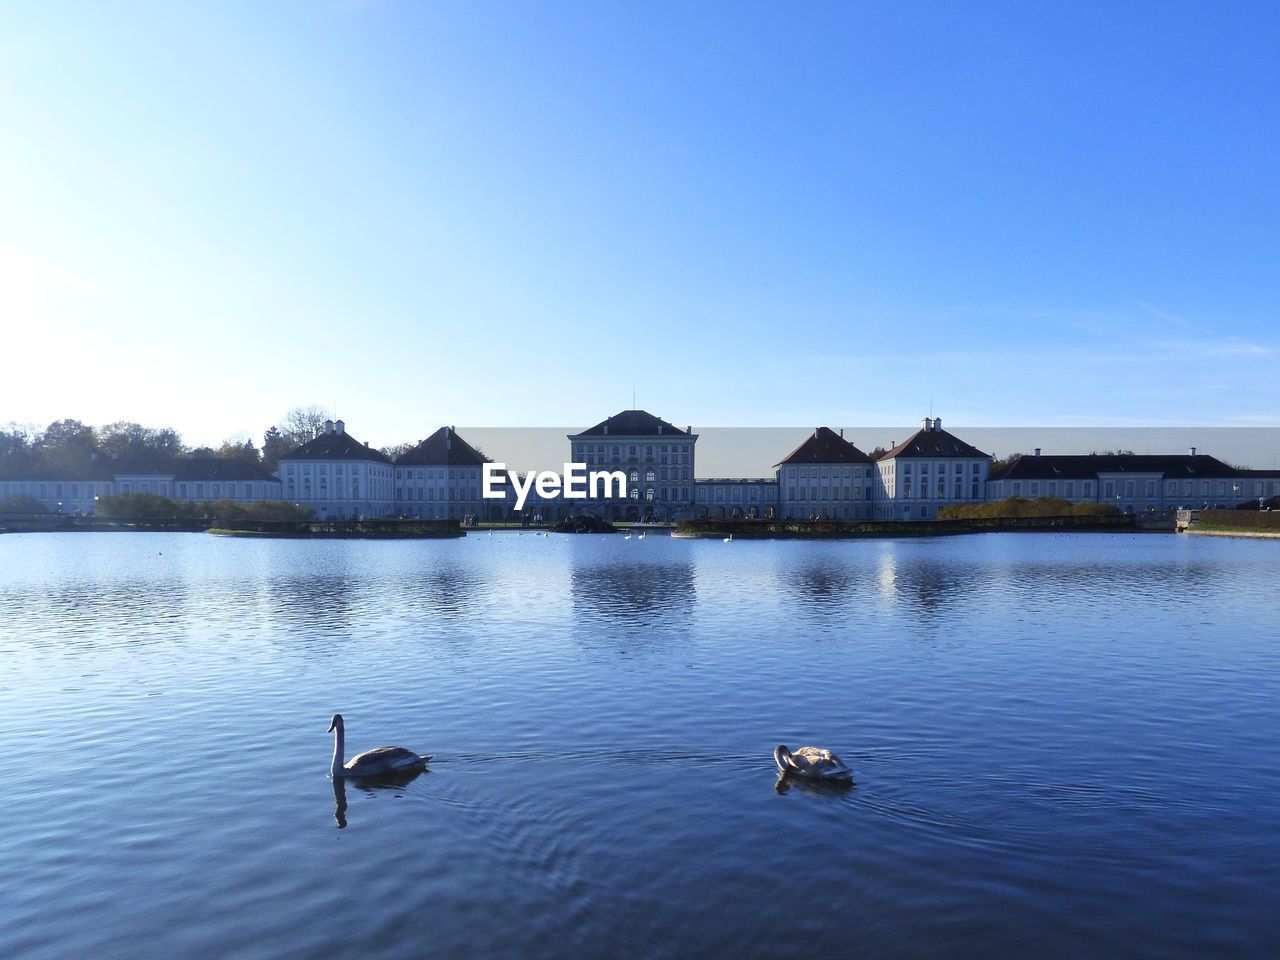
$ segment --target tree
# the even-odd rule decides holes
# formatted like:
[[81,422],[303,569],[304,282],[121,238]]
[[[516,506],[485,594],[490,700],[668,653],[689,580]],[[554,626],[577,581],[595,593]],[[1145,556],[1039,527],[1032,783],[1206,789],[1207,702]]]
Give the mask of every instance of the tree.
[[275,471],[280,457],[290,452],[294,447],[289,446],[289,442],[277,427],[273,425],[264,433],[262,449],[262,466],[269,471]]
[[270,427],[264,435],[262,454],[262,465],[269,471],[274,471],[280,458],[318,436],[327,421],[333,418],[323,407],[312,405],[305,407],[297,407],[287,411],[281,423]]
[[16,476],[30,468],[34,459],[33,443],[37,433],[34,428],[21,426],[15,423],[9,423],[6,429],[0,430],[0,476]]
[[314,405],[304,407],[296,407],[286,413],[280,431],[291,444],[290,449],[294,449],[316,437],[322,430],[325,422],[333,419],[325,408]]
[[1025,455],[1021,453],[1014,453],[1000,459],[993,459],[989,466],[988,479],[997,479],[1004,475],[1016,462]]
[[92,427],[73,419],[64,419],[49,424],[32,446],[33,452],[42,464],[49,469],[71,469],[89,460],[97,448],[97,436]]
[[221,458],[245,460],[252,463],[259,463],[260,459],[259,451],[247,437],[225,439],[214,455]]
[[408,442],[380,448],[380,452],[392,460],[396,460],[402,455],[412,450],[416,445]]
[[184,452],[181,435],[171,428],[149,428],[137,423],[121,421],[102,426],[99,431],[99,449],[104,455],[124,459],[156,458],[160,459],[178,456]]

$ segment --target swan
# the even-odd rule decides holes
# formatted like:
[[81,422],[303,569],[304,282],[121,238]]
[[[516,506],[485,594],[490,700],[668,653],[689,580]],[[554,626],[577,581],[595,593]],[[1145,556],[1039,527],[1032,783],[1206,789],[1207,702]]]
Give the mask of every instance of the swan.
[[723,542],[728,543],[733,543],[733,536],[731,532],[728,537],[724,538]]
[[632,536],[631,532],[629,532],[624,536],[624,540],[631,540]]
[[341,714],[333,714],[329,731],[335,734],[331,773],[332,777],[371,777],[423,769],[431,757],[419,755],[402,747],[390,746],[379,747],[360,753],[344,764],[344,721]]
[[802,747],[793,752],[784,745],[778,745],[774,751],[774,759],[782,775],[794,775],[807,779],[823,781],[852,781],[852,772],[837,756],[827,749],[810,746]]

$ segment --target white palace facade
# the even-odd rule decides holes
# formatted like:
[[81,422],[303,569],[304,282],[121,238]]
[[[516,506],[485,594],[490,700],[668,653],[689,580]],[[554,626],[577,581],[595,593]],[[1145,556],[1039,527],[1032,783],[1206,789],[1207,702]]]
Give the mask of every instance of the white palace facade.
[[543,498],[531,491],[521,512],[516,511],[514,490],[497,500],[481,496],[486,457],[450,427],[442,427],[394,459],[348,433],[343,420],[327,421],[317,436],[279,458],[275,476],[245,460],[192,456],[149,461],[119,461],[94,455],[71,468],[25,469],[0,464],[0,498],[31,497],[53,512],[93,514],[98,497],[124,493],[151,493],[179,500],[283,500],[312,509],[318,518],[394,517],[496,521],[536,517],[553,522],[571,514],[589,514],[613,521],[671,522],[693,517],[858,520],[929,520],[949,505],[1044,497],[1078,503],[1107,503],[1130,514],[1164,514],[1178,507],[1230,507],[1280,496],[1280,471],[1240,469],[1196,451],[1167,455],[1117,454],[1021,456],[992,476],[992,457],[944,429],[940,418],[927,418],[910,438],[868,455],[832,428],[817,427],[774,467],[773,476],[752,478],[696,478],[697,435],[643,410],[625,410],[567,438],[570,459],[592,471],[622,472],[624,488],[594,499]]

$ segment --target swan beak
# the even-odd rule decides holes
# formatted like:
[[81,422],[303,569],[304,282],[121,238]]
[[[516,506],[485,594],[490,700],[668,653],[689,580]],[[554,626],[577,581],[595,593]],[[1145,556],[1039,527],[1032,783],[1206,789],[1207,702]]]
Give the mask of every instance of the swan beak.
[[333,732],[336,728],[338,724],[340,719],[338,715],[334,715],[332,719],[329,727],[327,732]]

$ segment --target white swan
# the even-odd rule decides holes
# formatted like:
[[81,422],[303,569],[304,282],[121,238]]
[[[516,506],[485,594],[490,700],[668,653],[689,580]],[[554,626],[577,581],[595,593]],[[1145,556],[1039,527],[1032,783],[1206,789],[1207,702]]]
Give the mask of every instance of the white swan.
[[852,781],[852,772],[837,756],[827,749],[810,746],[800,748],[793,752],[784,745],[780,745],[775,748],[774,759],[782,775],[795,775],[806,779],[826,781]]
[[379,747],[360,753],[344,764],[344,721],[341,714],[333,714],[329,731],[335,734],[331,771],[332,777],[372,777],[423,769],[430,758],[401,747],[389,746]]
[[733,537],[732,532],[728,537],[724,538],[723,542],[728,543],[732,543],[733,541]]

